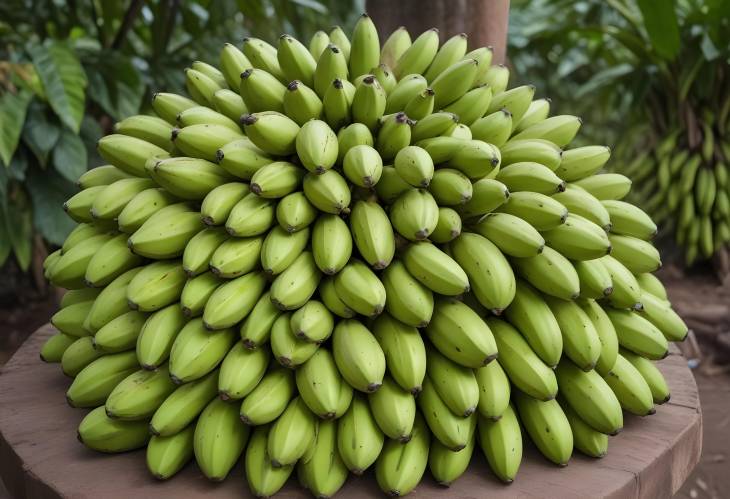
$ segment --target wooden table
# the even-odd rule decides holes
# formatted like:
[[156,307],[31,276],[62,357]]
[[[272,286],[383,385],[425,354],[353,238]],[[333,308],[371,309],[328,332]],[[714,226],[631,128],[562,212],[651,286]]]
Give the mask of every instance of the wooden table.
[[[144,453],[140,451],[116,455],[102,455],[87,449],[76,440],[76,428],[86,411],[69,408],[63,395],[70,382],[62,373],[59,366],[44,364],[39,359],[39,347],[54,330],[46,325],[31,336],[2,370],[0,377],[0,475],[14,497],[40,499],[67,497],[77,499],[132,498],[231,498],[250,497],[243,475],[243,465],[239,463],[225,482],[218,484],[208,482],[194,465],[190,465],[170,481],[160,482],[151,477],[145,467]],[[702,423],[697,387],[684,359],[675,350],[659,365],[671,386],[671,402],[657,408],[657,414],[646,419],[626,416],[624,431],[610,440],[608,456],[598,461],[576,453],[566,468],[557,468],[542,457],[529,445],[516,480],[511,486],[500,483],[490,471],[481,453],[476,450],[469,471],[448,489],[441,488],[427,475],[412,497],[502,498],[507,497],[582,499],[593,497],[650,498],[669,497],[680,488],[700,458]],[[359,478],[351,477],[338,497],[382,497],[371,473]],[[292,480],[276,497],[307,497],[307,493]]]

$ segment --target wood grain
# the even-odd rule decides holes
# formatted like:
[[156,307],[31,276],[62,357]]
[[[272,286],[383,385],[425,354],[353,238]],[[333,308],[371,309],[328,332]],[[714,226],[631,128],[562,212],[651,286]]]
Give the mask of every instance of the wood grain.
[[[116,455],[104,455],[88,450],[76,440],[75,429],[86,411],[69,408],[63,395],[70,382],[60,371],[59,366],[44,364],[38,358],[39,346],[54,330],[47,325],[31,336],[0,373],[0,473],[13,497],[39,499],[80,498],[201,498],[205,497],[232,498],[250,497],[243,476],[243,465],[239,463],[225,482],[218,484],[207,482],[195,465],[190,465],[170,481],[160,482],[151,477],[145,467],[144,453],[139,451]],[[671,497],[680,487],[700,459],[702,424],[697,388],[694,379],[677,349],[673,347],[671,355],[659,364],[673,392],[670,402],[657,408],[657,414],[648,418],[626,417],[624,430],[610,441],[608,456],[597,461],[576,453],[566,468],[559,468],[546,461],[531,446],[526,449],[522,466],[515,482],[510,485],[501,484],[490,471],[481,453],[476,453],[468,472],[447,490],[439,486],[427,475],[412,496],[419,498],[516,498],[538,498],[583,499],[588,497],[633,498]],[[338,498],[382,497],[371,473],[361,477],[351,477]],[[286,498],[309,497],[292,479],[277,497]]]

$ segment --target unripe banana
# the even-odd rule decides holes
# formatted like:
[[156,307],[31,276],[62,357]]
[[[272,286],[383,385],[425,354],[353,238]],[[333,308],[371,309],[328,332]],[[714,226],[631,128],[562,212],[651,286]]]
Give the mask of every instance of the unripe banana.
[[553,313],[541,294],[526,282],[519,279],[516,284],[516,291],[514,299],[505,310],[505,317],[524,337],[532,349],[544,363],[553,368],[560,359],[563,349],[564,343],[559,322]]
[[371,69],[371,71],[387,94],[388,94],[394,89],[397,84],[396,78],[389,66],[382,63]]
[[168,151],[142,139],[119,134],[111,134],[100,139],[97,143],[97,150],[103,159],[126,173],[138,177],[148,177],[145,167],[146,160],[153,157],[162,158],[169,157]]
[[378,183],[382,174],[383,166],[382,159],[377,151],[372,146],[366,145],[359,145],[351,147],[345,155],[343,161],[343,171],[348,180],[354,184],[361,187],[370,188]]
[[478,368],[487,364],[497,357],[497,348],[492,334],[488,325],[468,306],[463,303],[453,299],[444,299],[436,302],[433,317],[425,331],[428,337],[440,352],[448,358],[456,363],[467,367]]
[[403,254],[403,261],[409,273],[424,285],[436,293],[454,296],[462,294],[470,289],[467,275],[455,260],[432,244],[427,242],[418,242],[410,244]]
[[447,243],[458,237],[462,231],[462,221],[459,213],[452,209],[447,207],[439,207],[439,219],[436,227],[429,237],[430,240],[437,243]]
[[426,139],[443,135],[455,127],[459,120],[458,116],[452,114],[447,112],[434,112],[416,122],[412,129],[412,141],[416,143]]
[[469,139],[472,138],[469,127],[486,113],[489,107],[493,95],[491,87],[486,84],[482,84],[473,88],[456,100],[444,108],[444,111],[451,112],[458,116],[461,124],[469,134]]
[[464,145],[456,150],[454,154],[448,159],[448,165],[459,170],[474,181],[481,179],[493,172],[500,167],[500,151],[496,146],[478,140],[458,139],[462,141]]
[[300,128],[295,121],[280,113],[273,111],[266,111],[257,113],[245,115],[241,119],[246,134],[256,146],[268,154],[283,156],[295,153],[296,149],[296,138],[300,130]]
[[98,235],[113,234],[113,227],[107,226],[108,222],[103,221],[99,221],[94,223],[80,223],[72,230],[64,241],[61,249],[49,254],[49,260],[44,261],[44,270],[49,271],[52,267],[60,258],[64,254],[84,240]]
[[322,275],[315,263],[312,253],[308,251],[304,251],[298,256],[294,262],[275,279],[270,288],[271,298],[272,302],[278,307],[283,310],[292,310],[300,307],[309,300],[316,290]]
[[391,204],[403,193],[411,189],[411,186],[404,181],[397,172],[393,166],[384,166],[382,172],[381,178],[374,188],[380,200],[387,204]]
[[168,358],[174,341],[180,331],[186,323],[186,319],[177,303],[174,303],[148,316],[137,338],[136,347],[136,355],[141,367],[152,370],[162,365]]
[[393,66],[396,76],[400,79],[409,74],[423,74],[437,54],[439,41],[438,32],[437,28],[433,28],[424,32],[415,39],[402,53]]
[[619,353],[616,363],[612,369],[604,378],[615,394],[623,409],[633,414],[641,416],[651,415],[655,413],[653,397],[651,389],[639,371],[627,360]]
[[270,370],[256,387],[242,402],[240,410],[240,418],[246,425],[257,426],[266,424],[276,420],[285,409],[296,390],[294,375],[291,370],[279,368]]
[[505,185],[496,180],[488,178],[484,178],[473,183],[472,187],[473,191],[472,198],[463,205],[458,207],[458,211],[464,219],[481,216],[491,212],[508,202],[510,194]]
[[[102,356],[102,352],[95,350],[92,337],[75,338],[64,335],[73,340],[64,350],[59,360],[64,374],[72,378],[77,376],[80,371],[92,362]],[[46,353],[46,345],[50,342],[50,338],[41,351],[42,359],[47,362],[52,362],[47,358],[51,357]],[[57,337],[56,341],[65,341]]]
[[428,81],[432,81],[440,74],[453,64],[463,58],[467,49],[467,36],[464,32],[451,37],[442,44],[429,67],[424,76]]
[[352,102],[352,118],[354,122],[362,123],[372,131],[378,126],[380,118],[383,116],[386,106],[386,93],[374,75],[369,74],[363,77],[361,81],[356,85],[356,90]]
[[358,201],[353,207],[350,220],[350,229],[359,252],[362,257],[372,266],[377,269],[386,268],[392,260],[395,250],[395,244],[392,227],[385,211],[377,204],[372,202]]
[[495,92],[487,112],[491,113],[504,108],[508,110],[512,115],[513,119],[513,123],[519,123],[529,107],[534,95],[535,89],[534,85],[522,85],[499,93]]
[[146,421],[120,421],[109,418],[105,413],[103,407],[98,407],[86,415],[79,425],[78,430],[78,438],[86,446],[96,451],[108,453],[117,453],[137,449],[145,446],[149,438]]
[[244,54],[249,60],[253,67],[262,69],[272,74],[282,82],[286,80],[283,72],[278,60],[276,48],[261,39],[250,37],[245,37],[243,41],[242,49]]
[[346,320],[338,323],[333,332],[332,348],[335,362],[344,379],[354,388],[363,392],[374,392],[380,388],[385,372],[386,362],[384,353],[375,337],[366,327],[356,320]]
[[606,268],[610,274],[613,285],[613,292],[609,295],[608,300],[611,305],[618,308],[640,308],[640,288],[633,274],[620,262],[610,255],[601,258],[600,261]]
[[572,300],[578,297],[580,292],[580,283],[578,275],[572,263],[555,250],[546,246],[541,253],[533,257],[512,259],[512,264],[516,273],[526,280],[533,286],[547,295],[554,296],[566,300]]
[[668,355],[668,343],[666,339],[659,329],[637,312],[627,310],[609,309],[605,310],[615,328],[618,339],[619,345],[624,348],[644,357],[653,360],[658,360],[662,359]]
[[[216,91],[224,87],[226,82],[221,82],[214,78],[206,71],[201,71],[200,68],[191,67],[185,69],[185,80],[187,92],[199,105],[211,106],[213,103],[213,96]],[[224,84],[222,87],[220,83]]]
[[669,401],[670,397],[669,387],[661,371],[657,368],[655,363],[651,361],[626,350],[621,350],[621,354],[641,375],[649,387],[655,404],[663,404]]
[[479,390],[479,401],[477,407],[477,411],[481,417],[491,420],[496,421],[503,417],[509,408],[510,396],[510,382],[499,362],[491,362],[486,365],[474,370],[475,376]]
[[612,244],[605,232],[602,228],[589,220],[574,214],[569,214],[564,223],[542,233],[547,245],[556,250],[566,257],[575,260],[591,260],[602,257],[612,251]]
[[608,435],[615,435],[623,428],[623,418],[618,400],[611,390],[610,386],[594,371],[583,371],[568,360],[562,360],[556,370],[561,396],[565,398],[570,406],[580,418],[595,430]]
[[[238,117],[234,120],[212,109],[205,106],[197,106],[185,110],[177,116],[177,121],[181,129],[193,125],[203,125],[208,124],[222,126],[228,128],[233,132],[239,136],[241,130],[237,122]],[[168,142],[172,133],[171,129],[168,138]]]
[[386,298],[386,291],[384,286],[375,274],[363,263],[357,260],[351,260],[336,276],[334,280],[335,289],[343,303],[352,310],[368,317],[378,316],[384,309]]
[[606,456],[608,449],[608,436],[594,429],[584,421],[580,417],[572,408],[570,405],[563,401],[559,402],[570,425],[573,436],[574,444],[575,448],[581,452],[591,457],[600,458]]
[[274,323],[271,330],[270,341],[272,352],[278,363],[285,367],[294,369],[308,361],[319,348],[319,344],[310,342],[304,341],[295,336],[290,324],[290,314],[288,313],[278,317]]
[[496,177],[496,179],[504,183],[511,192],[528,191],[549,195],[565,190],[565,182],[561,179],[550,169],[538,163],[530,162],[521,162],[512,164],[500,169]]
[[612,248],[611,255],[618,261],[634,274],[638,274],[656,271],[661,267],[661,258],[658,250],[654,247],[652,243],[635,237],[616,235],[609,236]]
[[565,206],[571,214],[579,215],[589,220],[598,225],[608,232],[611,228],[611,221],[610,216],[604,205],[595,197],[583,189],[574,184],[567,184],[565,190],[552,195],[552,198]]
[[563,151],[560,166],[555,170],[557,175],[566,181],[570,182],[579,180],[595,174],[603,167],[608,160],[611,153],[610,148],[603,146],[586,146]]
[[440,206],[455,206],[462,205],[472,199],[473,191],[472,184],[468,177],[458,170],[449,168],[441,168],[433,174],[433,179],[428,187],[429,191]]
[[197,200],[202,199],[211,191],[217,187],[224,184],[232,179],[231,175],[218,165],[204,159],[178,157],[153,162],[151,175],[157,183],[177,197],[184,199]]
[[566,354],[577,366],[585,371],[593,369],[597,362],[601,352],[602,346],[597,332],[590,319],[580,306],[573,302],[546,296],[545,299],[556,319],[563,334],[563,347]]
[[50,319],[51,324],[62,333],[75,338],[87,336],[91,333],[84,328],[84,322],[93,305],[94,299],[84,301],[70,304],[56,312]]
[[216,276],[229,279],[238,277],[247,273],[258,267],[260,259],[263,237],[259,237],[253,238],[232,238],[225,241],[216,249],[210,259],[209,264],[211,270]]
[[501,148],[508,140],[513,126],[512,115],[507,109],[503,108],[474,121],[470,126],[473,139],[480,140],[494,145]]
[[629,192],[631,188],[632,182],[629,178],[623,175],[615,173],[605,173],[588,176],[574,182],[575,185],[579,186],[600,200],[619,200],[625,197]]
[[520,390],[539,400],[550,400],[554,398],[558,388],[555,376],[551,369],[541,361],[518,331],[504,321],[490,318],[487,323],[493,334],[500,353],[499,362],[512,383]]
[[471,460],[475,444],[476,438],[472,437],[465,448],[457,452],[455,452],[447,448],[437,440],[433,441],[429,450],[429,469],[436,480],[440,485],[448,487],[465,472]]
[[[173,127],[163,119],[154,116],[142,115],[134,115],[122,120],[114,125],[114,131],[120,134],[138,138],[153,144],[167,151],[172,150],[171,134]],[[78,180],[81,184],[81,180],[85,174]]]
[[430,349],[427,353],[427,374],[440,398],[456,417],[467,417],[475,412],[479,399],[479,387],[474,372],[470,369],[453,362],[434,349]]
[[344,484],[349,473],[347,468],[340,457],[337,447],[337,423],[333,421],[320,421],[315,441],[307,455],[308,459],[301,459],[298,464],[298,474],[300,483],[318,497],[332,497]]
[[349,386],[341,377],[331,353],[326,349],[320,348],[296,371],[296,382],[300,396],[312,412],[323,420],[333,419],[337,415],[342,385]]
[[160,480],[165,480],[170,478],[183,468],[193,457],[194,426],[190,425],[178,433],[167,437],[153,436],[151,437],[146,450],[146,460],[147,468],[154,477]]
[[385,355],[388,372],[401,387],[413,394],[420,392],[426,369],[426,353],[424,344],[419,332],[415,328],[409,327],[386,314],[382,314],[373,324],[373,333],[377,339]]
[[426,239],[434,230],[438,222],[439,211],[436,201],[428,191],[419,189],[410,189],[399,196],[392,205],[390,211],[390,220],[395,230],[408,240],[417,241]]
[[173,141],[176,147],[185,155],[195,158],[203,159],[211,162],[216,161],[216,151],[225,144],[243,138],[239,128],[233,130],[228,126],[217,124],[202,123],[200,124],[193,124],[180,129],[173,130],[172,135]]
[[339,419],[337,430],[337,447],[341,458],[349,470],[356,475],[360,475],[377,460],[383,447],[384,437],[369,407],[367,400],[363,394],[355,393],[348,411]]
[[567,208],[557,201],[550,197],[534,192],[524,192],[511,193],[507,203],[500,207],[500,211],[522,218],[536,229],[540,231],[547,231],[555,228],[565,223],[568,216],[568,212]]
[[215,330],[230,328],[245,318],[251,311],[263,292],[266,282],[264,275],[260,272],[251,272],[227,282],[218,287],[210,296],[205,306],[202,319],[206,329]]
[[225,224],[226,231],[231,235],[235,237],[250,237],[259,235],[265,233],[275,221],[275,201],[258,196],[252,192],[245,196],[233,206]]
[[110,418],[130,421],[147,420],[151,417],[168,396],[175,390],[175,384],[170,380],[168,366],[164,366],[154,371],[142,369],[133,373],[120,382],[111,392],[105,403],[105,411]]
[[533,100],[522,118],[515,125],[514,132],[518,133],[529,127],[542,122],[548,118],[551,104],[551,100],[548,98],[539,99]]
[[511,303],[515,295],[515,278],[510,264],[498,248],[486,238],[474,233],[464,233],[449,244],[450,253],[469,278],[472,292],[481,304],[498,315]]
[[277,58],[283,73],[286,81],[300,80],[306,85],[311,87],[318,57],[313,57],[312,55],[304,45],[293,37],[288,35],[282,35],[279,39],[277,54]]
[[477,415],[473,413],[466,417],[454,414],[440,397],[428,375],[424,380],[423,389],[418,398],[418,403],[422,414],[430,430],[441,443],[450,450],[457,451],[464,449],[473,435],[476,428]]
[[102,290],[101,289],[87,288],[82,288],[84,289],[69,290],[64,293],[59,304],[59,309],[65,308],[71,305],[82,302],[96,299]]
[[348,74],[347,59],[344,53],[344,47],[340,47],[333,42],[329,44],[318,59],[313,78],[313,88],[321,98],[324,98],[326,91],[333,81],[337,79],[348,80]]
[[132,279],[127,287],[127,300],[130,308],[144,312],[150,312],[158,310],[169,304],[178,301],[187,277],[178,260],[154,262],[146,266]]
[[342,302],[335,288],[333,277],[327,277],[322,280],[318,289],[320,297],[327,308],[334,314],[343,318],[350,318],[356,316],[355,312]]
[[683,341],[686,337],[688,333],[688,327],[677,313],[673,310],[668,302],[647,292],[642,292],[640,298],[642,305],[642,309],[638,312],[660,330],[668,341]]
[[66,351],[78,340],[84,339],[60,333],[55,333],[46,340],[43,345],[40,352],[41,360],[48,363],[57,363],[62,361],[62,358]]
[[225,329],[212,333],[204,327],[202,319],[197,318],[187,323],[178,334],[171,348],[169,365],[171,378],[176,384],[186,383],[201,378],[213,370],[222,360],[233,344],[235,334],[232,329]]
[[324,121],[316,120],[312,120],[303,124],[296,139],[296,148],[297,154],[302,164],[307,170],[321,174],[333,167],[338,156],[338,142],[337,137],[330,127]]
[[300,256],[308,241],[309,237],[309,230],[308,228],[292,233],[287,231],[280,226],[277,226],[269,232],[263,242],[260,252],[261,264],[265,272],[270,275],[277,275],[285,270]]
[[[435,91],[435,100],[434,105],[435,109],[442,109],[457,100],[468,92],[474,81],[478,68],[478,60],[467,58],[455,62],[443,70],[440,74],[430,81],[430,87]],[[455,112],[448,109],[445,110]]]
[[250,185],[251,192],[260,197],[270,199],[276,199],[281,198],[299,189],[300,188],[305,171],[301,168],[291,163],[285,162],[275,162],[264,166],[255,172],[251,178]]
[[615,362],[618,351],[618,341],[615,329],[609,318],[601,306],[594,300],[581,299],[577,302],[588,316],[597,332],[601,343],[601,352],[595,367],[596,370],[599,374],[604,375],[611,370]]
[[120,231],[129,234],[133,233],[141,227],[145,221],[162,208],[172,205],[177,199],[166,190],[158,188],[151,188],[141,192],[131,199],[126,205],[117,218],[118,227]]
[[[228,89],[221,89],[217,91],[213,95],[214,106],[217,111],[235,122],[239,120],[241,115],[249,113],[248,110],[239,94]],[[239,78],[240,73],[236,73],[236,78]]]
[[600,259],[577,261],[573,262],[580,281],[580,293],[582,298],[598,299],[608,297],[613,291],[613,283],[610,275],[606,267],[602,264]]
[[287,91],[284,95],[283,100],[283,105],[284,113],[295,121],[300,126],[311,120],[318,120],[323,115],[323,104],[319,97],[310,87],[298,80],[293,80],[287,86]]
[[325,117],[328,124],[334,129],[338,129],[352,122],[351,107],[355,91],[355,87],[349,81],[338,78],[331,82],[322,98]]
[[570,458],[573,450],[573,435],[568,420],[557,401],[553,400],[547,401],[541,401],[516,391],[515,400],[520,419],[527,432],[542,454],[549,460],[561,466],[565,466]]
[[377,460],[375,473],[378,484],[383,492],[393,497],[406,495],[412,491],[420,481],[427,467],[430,441],[429,431],[422,417],[418,414],[414,423],[414,428],[411,439],[408,443],[402,444],[396,440],[388,440],[383,447],[382,453]]
[[426,88],[411,98],[411,100],[405,106],[404,111],[412,120],[420,120],[433,113],[435,92],[430,88]]
[[274,467],[288,466],[295,464],[315,441],[317,424],[315,416],[307,407],[301,397],[294,397],[276,422],[270,427],[267,444],[267,451]]
[[94,337],[94,345],[96,349],[103,353],[117,353],[129,350],[135,346],[136,342],[147,316],[144,314],[133,310],[119,316],[112,320],[97,331]]
[[426,327],[430,321],[433,311],[434,302],[432,291],[422,284],[409,273],[402,262],[396,261],[386,268],[381,277],[388,299],[386,303],[386,309],[392,316],[405,324],[415,327]]
[[63,203],[63,209],[72,220],[78,223],[91,223],[95,220],[91,215],[90,211],[94,201],[100,192],[106,188],[105,184],[86,188],[73,196]]
[[520,122],[521,131],[514,136],[514,140],[531,139],[543,139],[551,141],[560,147],[564,147],[573,140],[579,129],[582,123],[581,119],[575,116],[567,115],[558,115],[540,121],[528,126],[523,126]]
[[[472,140],[472,136],[471,131],[468,126],[461,123],[459,123],[445,134],[444,133],[444,137],[450,137],[465,140]],[[491,171],[489,175],[493,175],[496,173],[496,169]]]
[[[551,142],[541,139],[525,139],[523,140],[513,140],[508,142],[500,148],[502,156],[502,165],[505,166],[515,163],[522,162],[535,162],[543,165],[556,172],[561,164],[563,152],[560,148]],[[564,180],[568,181],[558,172],[558,176]]]
[[391,33],[383,44],[380,54],[380,60],[389,66],[394,67],[396,63],[401,56],[408,48],[412,42],[410,35],[405,27],[401,26]]
[[246,107],[250,112],[273,111],[280,112],[284,111],[283,101],[287,88],[273,75],[262,69],[246,68],[240,75],[240,80],[239,91]]
[[54,285],[68,289],[76,289],[83,288],[85,284],[84,279],[87,267],[94,255],[111,239],[111,235],[107,234],[103,234],[90,237],[74,246],[67,252],[62,255],[50,270],[50,280]]
[[393,160],[399,151],[410,144],[411,140],[411,129],[412,123],[408,118],[406,114],[402,112],[398,112],[397,114],[389,115],[381,120],[381,126],[375,142],[375,147],[384,161],[389,161]]
[[218,381],[218,392],[220,397],[225,400],[231,399],[235,400],[242,399],[256,387],[263,377],[269,362],[269,350],[264,348],[253,350],[246,349],[242,342],[237,342],[224,358],[220,367]]
[[216,228],[207,228],[202,230],[192,237],[186,246],[183,254],[182,263],[185,273],[189,276],[193,277],[202,273],[208,270],[211,258],[219,246],[229,239],[228,234],[223,230]]
[[337,215],[348,210],[351,199],[351,194],[347,182],[337,171],[329,170],[320,175],[308,174],[304,177],[303,184],[303,191],[308,200],[318,209],[323,212]]
[[253,144],[250,139],[231,142],[218,149],[216,153],[216,159],[220,166],[230,174],[245,180],[249,180],[258,169],[273,162],[273,158]]
[[275,467],[267,450],[267,444],[271,427],[266,425],[253,430],[245,456],[245,466],[246,480],[251,491],[256,497],[269,497],[275,495],[284,485],[293,471],[294,467],[290,465],[286,466]]
[[246,183],[232,182],[217,187],[208,193],[203,200],[200,210],[202,219],[205,224],[215,226],[224,224],[236,203],[249,193],[249,187]]
[[506,483],[512,483],[520,467],[523,451],[523,443],[521,430],[516,413],[512,405],[508,404],[501,418],[497,420],[493,420],[485,418],[480,418],[478,424],[478,435],[480,446],[493,473],[501,480]]
[[126,297],[126,291],[129,283],[143,267],[137,267],[126,272],[118,277],[103,289],[98,295],[82,326],[90,333],[94,333],[111,320],[129,310]]
[[247,68],[252,67],[251,63],[245,55],[236,47],[232,44],[226,42],[220,53],[220,59],[219,59],[221,71],[229,87],[236,88],[240,80],[240,73]]
[[184,110],[198,105],[195,101],[186,97],[180,95],[169,93],[155,93],[152,97],[152,107],[157,115],[169,123],[174,125],[176,122],[176,116]]
[[127,244],[134,253],[147,258],[162,259],[173,258],[181,256],[189,240],[203,228],[199,213],[193,210],[188,205],[180,203],[168,206],[157,212],[144,222],[141,227],[130,236]]
[[241,325],[240,333],[243,344],[250,349],[255,349],[266,343],[269,338],[272,326],[281,313],[279,309],[274,306],[270,299],[270,294],[266,291],[259,299],[253,309]]
[[369,129],[364,125],[360,123],[353,123],[344,127],[343,127],[338,131],[337,136],[338,144],[337,163],[342,164],[345,156],[350,149],[359,145],[367,145],[372,147],[374,143],[373,135]]
[[486,238],[498,247],[502,253],[510,256],[523,258],[537,255],[541,253],[544,247],[544,238],[532,226],[520,218],[506,213],[491,213],[482,218],[474,227],[474,231]]
[[66,392],[67,402],[73,407],[95,407],[104,404],[108,396],[116,386],[120,382],[138,369],[135,352],[124,352],[110,355],[105,355],[91,362],[79,372]]
[[195,426],[194,439],[194,452],[197,463],[203,473],[209,480],[216,481],[224,480],[239,458],[245,447],[251,430],[238,419],[237,405],[226,402],[218,398],[214,398],[202,412]]

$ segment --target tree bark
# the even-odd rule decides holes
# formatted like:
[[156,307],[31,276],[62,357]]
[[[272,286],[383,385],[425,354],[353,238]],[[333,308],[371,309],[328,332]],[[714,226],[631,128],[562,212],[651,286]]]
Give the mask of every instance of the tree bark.
[[423,31],[435,27],[439,29],[442,42],[455,34],[466,33],[469,38],[469,50],[483,46],[492,46],[494,50],[493,64],[503,63],[505,58],[509,7],[509,0],[367,0],[367,10],[381,33],[383,33],[383,41],[389,34],[400,26],[405,26],[414,38]]

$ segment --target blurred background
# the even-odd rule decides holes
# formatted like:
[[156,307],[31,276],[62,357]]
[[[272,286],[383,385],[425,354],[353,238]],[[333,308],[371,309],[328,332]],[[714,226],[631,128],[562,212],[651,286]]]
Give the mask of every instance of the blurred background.
[[[317,30],[340,26],[349,34],[359,14],[367,9],[385,33],[404,23],[412,34],[436,24],[443,38],[464,30],[474,45],[492,43],[511,71],[510,86],[532,82],[537,88],[536,96],[551,98],[551,114],[575,114],[584,120],[576,144],[609,144],[614,152],[608,167],[633,179],[632,201],[647,210],[661,226],[658,238],[665,265],[661,272],[672,298],[694,332],[684,352],[698,369],[701,392],[730,396],[729,370],[730,340],[730,107],[730,2],[726,0],[487,0],[480,1],[408,0],[395,3],[383,0],[6,0],[0,3],[0,319],[0,366],[31,331],[48,320],[58,298],[42,279],[42,259],[62,242],[74,224],[62,210],[63,201],[76,192],[74,182],[82,172],[100,164],[94,143],[124,117],[148,111],[153,91],[185,92],[183,69],[196,59],[215,64],[223,42],[239,43],[247,35],[273,40],[285,32],[307,41]],[[726,457],[711,441],[702,464],[682,493],[688,497],[722,497],[730,479],[712,471],[727,466]],[[714,410],[703,395],[705,423],[730,432],[730,419],[722,403]],[[509,30],[504,44],[506,12],[509,6]]]

